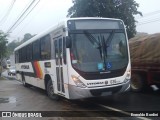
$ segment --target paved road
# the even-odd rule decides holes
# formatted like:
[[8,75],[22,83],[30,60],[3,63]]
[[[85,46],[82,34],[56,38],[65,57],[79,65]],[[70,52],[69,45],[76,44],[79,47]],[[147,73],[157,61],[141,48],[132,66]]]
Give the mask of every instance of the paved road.
[[[95,105],[88,101],[79,100],[75,101],[70,101],[66,99],[62,98],[61,99],[60,101],[54,101],[48,98],[43,90],[34,87],[28,88],[24,87],[19,81],[11,79],[12,80],[6,80],[0,80],[0,111],[85,111],[87,112],[83,112],[83,116],[82,116],[80,116],[76,117],[76,120],[81,120],[84,115],[85,116],[91,116],[92,118],[92,120],[104,120],[113,119],[113,117],[111,118],[97,118],[93,117],[93,113],[92,110],[100,110],[101,108]],[[95,116],[101,116],[96,113],[94,111]],[[71,116],[73,115],[70,112]],[[88,117],[85,119],[88,120]],[[50,117],[49,120],[52,120]],[[70,118],[66,118],[64,119],[68,119]]]
[[[151,111],[153,112],[160,111],[160,103],[159,105],[160,98],[160,94],[150,91],[148,91],[144,93],[132,93],[130,92],[117,95],[109,96],[101,98],[96,98],[81,100],[71,101],[63,98],[59,101],[54,101],[48,98],[43,90],[33,87],[29,88],[25,88],[20,82],[14,79],[14,77],[8,77],[11,79],[7,80],[0,80],[0,111],[87,111],[84,114],[92,117],[92,120],[97,120],[97,119],[101,120],[116,119],[124,119],[124,118],[120,117],[114,117],[115,111],[118,111],[123,117],[123,115],[127,115],[128,113],[137,111],[140,112],[146,112]],[[104,115],[108,114],[112,118],[96,118],[92,116],[99,116],[99,117]],[[133,117],[135,118],[128,117],[130,118],[126,117],[125,118],[126,119],[139,119],[144,120],[147,118],[145,117]],[[111,111],[113,112],[102,113],[97,111],[105,111],[103,110]],[[76,120],[78,120],[82,119],[82,117],[76,117]],[[148,119],[158,119],[152,117]],[[91,112],[93,110],[97,112]],[[88,120],[88,117],[85,119]],[[64,119],[68,119],[70,118],[66,118]]]
[[106,97],[102,99],[94,99],[93,102],[95,102],[99,104],[104,104],[102,105],[108,106],[119,109],[125,111],[160,111],[160,94],[158,92],[148,91],[146,92],[140,93],[136,93],[130,92],[121,94],[108,97]]

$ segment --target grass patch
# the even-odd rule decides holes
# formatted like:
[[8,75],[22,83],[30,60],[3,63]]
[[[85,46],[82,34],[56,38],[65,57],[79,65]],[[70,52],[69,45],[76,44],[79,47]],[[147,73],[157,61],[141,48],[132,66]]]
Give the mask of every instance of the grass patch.
[[1,76],[0,75],[0,80],[4,80],[5,78]]

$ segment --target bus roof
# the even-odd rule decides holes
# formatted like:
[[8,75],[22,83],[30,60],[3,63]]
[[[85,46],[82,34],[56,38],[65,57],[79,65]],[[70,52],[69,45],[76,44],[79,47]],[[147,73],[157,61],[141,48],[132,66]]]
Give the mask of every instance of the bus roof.
[[44,36],[53,31],[57,28],[59,28],[59,27],[64,25],[65,26],[66,25],[66,21],[71,20],[81,20],[94,19],[92,20],[97,19],[112,20],[122,21],[119,19],[112,18],[108,18],[94,17],[78,17],[76,18],[67,18],[62,22],[57,25],[46,30],[40,33],[27,41],[22,44],[13,50],[15,51],[22,48],[23,47],[37,40],[38,39],[39,39]]
[[33,37],[19,46],[13,50],[15,51],[33,42],[37,40],[38,39],[39,39],[44,36],[51,32],[57,28],[63,25],[65,25],[63,21],[62,23],[59,23],[59,24],[44,31]]

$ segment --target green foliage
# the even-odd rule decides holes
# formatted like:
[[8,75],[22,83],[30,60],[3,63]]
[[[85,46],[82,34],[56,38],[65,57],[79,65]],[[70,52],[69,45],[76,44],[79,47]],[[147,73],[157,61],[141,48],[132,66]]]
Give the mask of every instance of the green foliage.
[[14,49],[21,44],[21,42],[16,40],[13,40],[13,41],[9,43],[7,47],[8,49],[8,53],[9,55],[13,54]]
[[101,17],[114,18],[118,18],[123,20],[125,24],[127,29],[128,37],[131,38],[136,34],[136,24],[135,26],[136,21],[134,17],[134,15],[138,15],[137,14],[141,15],[143,14],[136,9],[139,7],[139,4],[134,1],[136,0],[73,0],[73,5],[68,11],[68,17]]
[[26,33],[24,36],[23,40],[21,41],[25,42],[31,38],[33,37],[30,33]]
[[[6,53],[7,53],[7,46],[6,47],[7,43],[8,43],[7,38],[8,35],[1,31],[0,31],[0,60],[2,60],[6,56]],[[0,61],[0,62],[2,62]]]
[[36,35],[31,35],[30,33],[26,33],[21,41],[17,40],[14,40],[8,44],[7,49],[8,47],[8,55],[14,54],[13,53],[14,49],[20,45],[28,40],[34,36]]

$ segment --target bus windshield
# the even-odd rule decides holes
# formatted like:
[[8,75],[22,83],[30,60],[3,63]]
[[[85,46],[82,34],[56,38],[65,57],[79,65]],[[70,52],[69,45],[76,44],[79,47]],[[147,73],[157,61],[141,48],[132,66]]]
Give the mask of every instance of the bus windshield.
[[83,33],[70,34],[72,42],[71,55],[71,59],[72,65],[74,68],[83,72],[93,72],[106,71],[110,71],[115,70],[122,69],[127,66],[128,62],[128,53],[126,37],[124,32],[110,32],[100,33],[102,32],[96,33],[90,33],[86,31],[81,32]]

